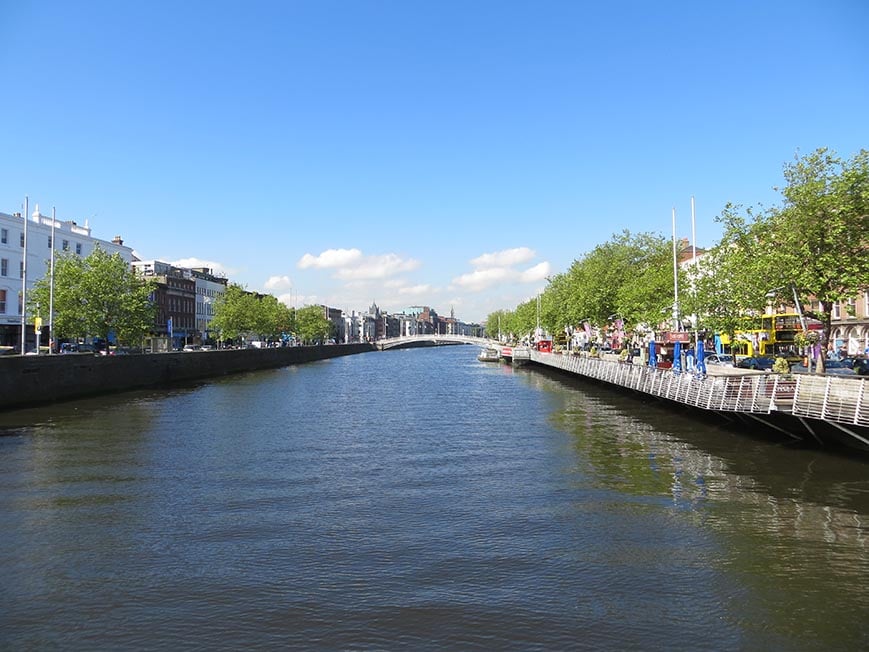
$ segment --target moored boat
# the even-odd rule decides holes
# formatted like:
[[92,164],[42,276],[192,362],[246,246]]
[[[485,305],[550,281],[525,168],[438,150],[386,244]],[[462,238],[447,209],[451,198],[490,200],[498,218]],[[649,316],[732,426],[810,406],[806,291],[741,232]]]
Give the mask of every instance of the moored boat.
[[493,347],[483,347],[478,356],[478,360],[482,362],[499,362],[500,358],[500,354],[499,350]]

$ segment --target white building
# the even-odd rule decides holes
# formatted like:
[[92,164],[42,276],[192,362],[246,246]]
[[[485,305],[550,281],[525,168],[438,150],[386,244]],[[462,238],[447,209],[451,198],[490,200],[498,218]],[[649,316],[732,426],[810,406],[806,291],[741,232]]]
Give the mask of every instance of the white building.
[[219,300],[225,293],[227,285],[227,278],[215,276],[210,268],[192,268],[191,272],[196,285],[196,327],[203,342],[211,338],[210,325],[214,315],[215,302]]
[[[82,226],[73,221],[55,219],[41,215],[37,204],[29,219],[25,220],[21,213],[10,214],[0,213],[0,345],[20,347],[22,318],[22,294],[30,291],[37,281],[50,274],[50,263],[53,252],[71,252],[79,256],[86,257],[98,246],[111,255],[118,253],[129,263],[133,257],[132,249],[123,245],[121,238],[117,235],[111,242],[92,237],[87,221]],[[30,314],[25,315],[27,349],[35,344],[34,321],[37,316],[41,318],[43,327],[41,343],[48,344],[49,306],[39,306],[40,315]]]

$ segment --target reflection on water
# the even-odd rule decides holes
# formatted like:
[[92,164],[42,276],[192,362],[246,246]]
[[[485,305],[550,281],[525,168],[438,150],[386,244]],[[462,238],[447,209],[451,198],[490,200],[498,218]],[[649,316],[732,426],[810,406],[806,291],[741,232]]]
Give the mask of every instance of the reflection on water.
[[235,377],[165,392],[140,392],[0,415],[0,517],[5,539],[0,551],[0,648],[273,649],[656,649],[667,648],[807,650],[867,648],[869,592],[866,540],[869,511],[869,467],[865,462],[777,445],[707,425],[652,403],[563,376],[476,362],[473,346],[367,354]]
[[[864,461],[754,441],[727,430],[699,426],[695,420],[675,415],[666,406],[616,394],[587,382],[533,372],[523,377],[528,384],[556,395],[561,406],[551,414],[552,424],[573,434],[578,460],[582,460],[584,483],[591,472],[594,484],[643,497],[657,496],[668,501],[673,510],[726,543],[727,554],[715,560],[720,567],[739,574],[743,583],[758,592],[769,593],[768,627],[786,632],[803,630],[824,632],[829,636],[856,627],[854,642],[869,640],[869,596],[865,584],[869,577],[869,468]],[[824,609],[813,602],[827,603]]]

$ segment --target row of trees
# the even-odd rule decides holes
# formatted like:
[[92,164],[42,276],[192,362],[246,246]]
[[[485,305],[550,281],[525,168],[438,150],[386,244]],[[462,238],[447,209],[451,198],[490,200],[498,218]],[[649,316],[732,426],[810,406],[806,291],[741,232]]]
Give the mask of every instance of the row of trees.
[[[100,338],[107,342],[112,335],[118,344],[139,345],[148,334],[154,332],[156,309],[153,299],[155,284],[153,279],[138,275],[119,254],[110,255],[97,246],[90,255],[84,258],[66,251],[56,255],[53,290],[50,275],[39,280],[28,295],[28,312],[36,316],[47,315],[52,304],[54,309],[54,335],[59,339]],[[322,341],[331,336],[333,325],[326,319],[321,306],[309,306],[296,310],[288,307],[273,296],[250,293],[237,284],[230,284],[225,293],[215,304],[215,313],[211,326],[224,341],[240,338],[275,340],[290,335],[303,343]]]
[[[846,161],[824,147],[785,165],[781,206],[756,210],[729,203],[716,221],[723,225],[723,236],[702,258],[697,267],[679,268],[678,277],[680,314],[698,316],[699,328],[732,335],[745,315],[760,314],[769,303],[793,305],[794,290],[804,304],[811,298],[817,307],[804,313],[822,322],[829,335],[834,304],[856,298],[869,287],[869,154],[865,149]],[[533,298],[511,310],[502,310],[489,315],[486,324],[488,333],[505,332],[523,334],[533,331],[539,317],[540,325],[553,334],[586,321],[599,327],[620,316],[630,328],[642,325],[655,329],[668,321],[673,312],[674,290],[672,241],[662,236],[648,233],[634,234],[624,231],[575,261],[567,271],[552,277],[539,299]]]
[[210,327],[220,333],[222,339],[236,339],[243,336],[249,337],[255,335],[260,339],[275,340],[288,336],[293,336],[303,343],[322,342],[332,334],[333,326],[326,318],[322,307],[314,305],[304,307],[298,310],[288,307],[271,295],[260,295],[247,292],[239,284],[230,284],[222,297],[215,304],[215,314]]

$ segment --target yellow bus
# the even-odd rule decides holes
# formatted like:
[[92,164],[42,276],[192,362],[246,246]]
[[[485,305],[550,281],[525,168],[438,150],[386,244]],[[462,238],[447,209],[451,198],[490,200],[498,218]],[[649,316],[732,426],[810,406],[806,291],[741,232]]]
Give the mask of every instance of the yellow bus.
[[[800,316],[795,313],[783,313],[779,314],[765,314],[755,318],[747,318],[744,328],[735,332],[734,337],[730,344],[732,353],[737,356],[783,357],[791,361],[797,361],[801,359],[799,348],[795,343],[795,337],[802,329]],[[809,327],[815,326],[814,322]]]

